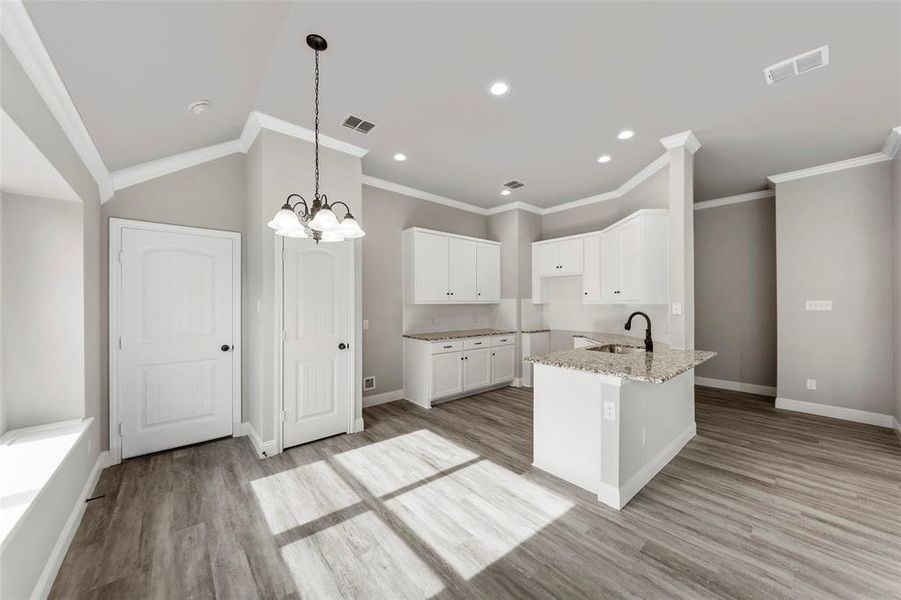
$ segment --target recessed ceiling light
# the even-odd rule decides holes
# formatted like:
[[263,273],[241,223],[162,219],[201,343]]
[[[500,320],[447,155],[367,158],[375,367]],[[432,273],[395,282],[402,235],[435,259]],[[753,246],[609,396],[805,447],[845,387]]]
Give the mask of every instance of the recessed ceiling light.
[[605,163],[610,162],[611,158],[611,156],[606,154],[600,156],[597,160],[597,162],[601,163]]
[[492,95],[499,96],[506,94],[509,90],[509,85],[503,81],[499,81],[494,83],[490,86],[489,90]]
[[405,161],[407,157],[403,154],[402,153],[398,153],[393,156],[394,160],[399,161]]
[[200,100],[193,103],[188,107],[190,111],[196,115],[202,115],[208,112],[211,104],[209,100]]
[[623,140],[629,139],[633,137],[634,135],[634,131],[629,129],[624,129],[617,135],[618,139]]
[[506,196],[511,194],[511,191],[508,189],[503,189],[500,193],[502,194],[500,195]]

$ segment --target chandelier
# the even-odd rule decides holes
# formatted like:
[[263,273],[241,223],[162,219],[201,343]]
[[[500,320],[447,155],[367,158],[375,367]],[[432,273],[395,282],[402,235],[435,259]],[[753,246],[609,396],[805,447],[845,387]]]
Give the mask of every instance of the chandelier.
[[[345,240],[362,237],[365,233],[351,213],[348,205],[340,201],[329,203],[326,193],[320,195],[319,144],[319,83],[320,77],[319,54],[327,48],[327,42],[321,35],[311,34],[306,37],[306,44],[315,52],[314,132],[315,181],[314,196],[310,206],[300,194],[292,193],[286,198],[285,202],[268,225],[278,235],[295,238],[311,238],[317,242],[341,242]],[[338,205],[344,206],[345,216],[339,221],[332,208]]]

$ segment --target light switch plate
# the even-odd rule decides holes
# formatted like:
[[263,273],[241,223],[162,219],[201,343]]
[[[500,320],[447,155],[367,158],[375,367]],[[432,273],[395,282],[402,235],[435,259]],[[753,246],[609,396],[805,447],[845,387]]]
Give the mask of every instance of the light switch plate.
[[369,320],[365,319],[362,322],[362,327],[364,330],[368,330],[369,328]]
[[832,300],[807,300],[805,306],[806,311],[832,311],[833,309]]
[[611,401],[603,401],[603,419],[610,421],[616,421],[616,404]]
[[809,377],[806,381],[806,388],[809,390],[816,390],[817,388],[817,383],[816,379],[809,379]]
[[682,303],[680,302],[676,302],[672,303],[672,314],[675,315],[681,315],[682,313]]

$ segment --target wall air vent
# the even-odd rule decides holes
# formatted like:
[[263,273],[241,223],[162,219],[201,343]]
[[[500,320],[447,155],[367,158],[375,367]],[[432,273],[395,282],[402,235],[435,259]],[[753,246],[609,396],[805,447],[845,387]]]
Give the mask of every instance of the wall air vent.
[[513,190],[520,188],[524,186],[524,184],[518,181],[514,180],[504,184],[504,187]]
[[764,73],[767,84],[771,84],[799,75],[809,72],[829,64],[829,47],[827,45],[780,62],[764,69]]
[[369,133],[375,126],[375,124],[358,117],[350,115],[343,121],[343,125],[358,132],[365,134]]

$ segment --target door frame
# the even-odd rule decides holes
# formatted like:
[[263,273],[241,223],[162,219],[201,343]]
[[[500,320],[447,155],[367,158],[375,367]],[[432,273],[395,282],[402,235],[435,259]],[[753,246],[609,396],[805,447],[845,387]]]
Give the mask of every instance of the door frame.
[[[275,247],[274,258],[275,273],[274,282],[274,326],[273,337],[275,345],[275,388],[273,412],[275,435],[273,455],[284,451],[284,306],[284,260],[285,240],[284,236],[274,235],[274,243]],[[356,346],[357,342],[356,331],[356,280],[357,240],[351,240],[348,252],[347,282],[349,287],[348,302],[348,339],[350,356],[348,378],[348,387],[349,391],[346,434],[355,433],[355,402],[357,390],[356,379]]]
[[119,464],[122,459],[122,439],[119,420],[120,411],[118,342],[121,332],[121,287],[122,279],[120,258],[123,229],[131,229],[171,233],[181,233],[228,239],[232,242],[233,339],[232,366],[232,437],[241,436],[242,402],[242,389],[241,376],[242,362],[241,315],[242,311],[241,248],[242,233],[111,217],[109,221],[108,254],[108,346],[109,372],[108,376],[109,404],[109,447],[111,464]]

